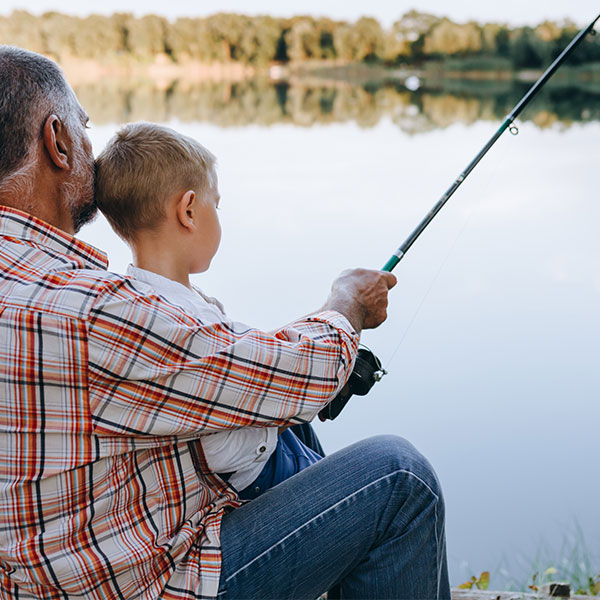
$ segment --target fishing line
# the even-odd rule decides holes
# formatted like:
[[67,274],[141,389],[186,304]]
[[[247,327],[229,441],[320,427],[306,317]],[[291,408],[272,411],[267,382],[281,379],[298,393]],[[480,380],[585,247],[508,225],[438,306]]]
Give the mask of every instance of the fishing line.
[[496,182],[501,168],[505,166],[505,157],[496,162],[492,172],[487,179],[481,192],[472,204],[463,222],[454,238],[448,248],[440,263],[423,296],[419,302],[409,321],[401,335],[400,340],[390,355],[384,363],[386,365],[390,365],[404,342],[408,334],[415,322],[438,279],[456,248],[460,239],[462,238],[472,220],[473,216],[481,210],[484,200],[492,184]]
[[[580,31],[531,87],[507,116],[497,130],[456,179],[403,243],[387,261],[381,270],[390,272],[396,267],[414,243],[468,176],[506,130],[515,135],[519,132],[514,122],[523,110],[588,34],[593,33],[595,24],[600,18],[600,13],[589,25]],[[360,348],[355,363],[354,369],[345,385],[340,392],[319,414],[320,420],[335,419],[352,395],[366,395],[372,387],[386,372],[378,358],[368,348]],[[456,240],[449,251],[425,296],[417,308],[417,315],[447,260],[456,245]],[[409,325],[408,330],[416,318],[415,314]]]

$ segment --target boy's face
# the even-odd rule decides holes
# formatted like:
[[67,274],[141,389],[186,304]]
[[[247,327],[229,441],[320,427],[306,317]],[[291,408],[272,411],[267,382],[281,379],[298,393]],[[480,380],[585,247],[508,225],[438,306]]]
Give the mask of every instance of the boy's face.
[[221,228],[217,212],[220,199],[217,179],[214,173],[213,178],[214,184],[205,195],[203,199],[197,196],[198,204],[194,212],[196,228],[192,266],[190,272],[195,273],[204,272],[209,268],[211,261],[218,249],[221,238]]

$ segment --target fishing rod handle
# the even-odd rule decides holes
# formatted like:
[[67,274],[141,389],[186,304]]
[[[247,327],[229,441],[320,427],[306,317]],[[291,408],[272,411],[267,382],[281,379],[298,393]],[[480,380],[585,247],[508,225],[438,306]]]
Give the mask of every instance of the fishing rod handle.
[[404,253],[399,248],[390,258],[382,268],[383,271],[391,272],[396,266],[400,261]]

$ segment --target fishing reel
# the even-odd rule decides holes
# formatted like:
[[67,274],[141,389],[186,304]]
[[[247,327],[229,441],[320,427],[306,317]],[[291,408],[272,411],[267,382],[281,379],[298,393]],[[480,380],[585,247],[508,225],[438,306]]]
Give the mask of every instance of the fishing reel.
[[353,395],[364,396],[369,392],[375,383],[379,381],[387,372],[382,366],[378,357],[370,350],[363,346],[359,348],[353,370],[348,380],[337,396],[324,408],[318,414],[320,421],[332,420],[336,418]]

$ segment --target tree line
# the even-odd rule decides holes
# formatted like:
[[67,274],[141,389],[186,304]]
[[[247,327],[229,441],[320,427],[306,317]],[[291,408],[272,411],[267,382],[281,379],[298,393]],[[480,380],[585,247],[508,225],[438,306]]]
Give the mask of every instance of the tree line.
[[[48,55],[59,61],[72,57],[109,61],[153,62],[160,55],[175,63],[190,61],[211,62],[239,62],[257,67],[306,61],[372,62],[389,66],[416,65],[428,60],[480,58],[480,65],[486,65],[485,58],[496,59],[486,64],[518,69],[544,67],[566,46],[579,28],[572,22],[545,22],[533,27],[511,27],[496,23],[455,23],[449,19],[415,11],[407,12],[389,28],[384,28],[373,18],[363,17],[354,22],[304,16],[282,18],[221,13],[202,18],[179,18],[173,22],[155,14],[137,18],[130,14],[118,13],[110,16],[94,15],[79,17],[50,12],[38,16],[19,10],[0,18],[0,43],[17,45]],[[589,36],[569,61],[573,64],[600,62],[600,36]]]

